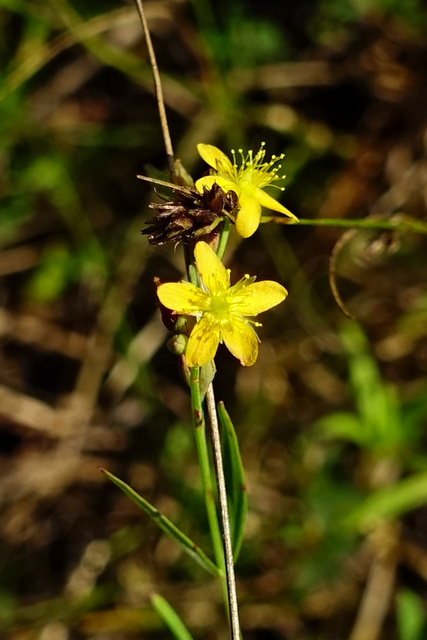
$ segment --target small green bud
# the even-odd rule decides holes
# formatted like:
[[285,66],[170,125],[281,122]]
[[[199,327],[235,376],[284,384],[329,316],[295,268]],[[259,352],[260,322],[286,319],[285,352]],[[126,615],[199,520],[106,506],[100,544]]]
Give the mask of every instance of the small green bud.
[[188,337],[181,333],[171,336],[167,342],[167,347],[172,354],[178,355],[182,355],[185,351],[188,341]]
[[210,384],[213,380],[215,376],[216,372],[216,368],[214,360],[212,360],[200,368],[200,392],[203,399],[206,394],[207,390]]

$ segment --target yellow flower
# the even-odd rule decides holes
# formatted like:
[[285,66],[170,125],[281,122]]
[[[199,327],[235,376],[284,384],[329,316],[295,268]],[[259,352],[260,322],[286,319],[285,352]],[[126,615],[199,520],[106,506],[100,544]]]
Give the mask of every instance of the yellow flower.
[[249,320],[244,316],[254,316],[273,307],[283,301],[287,295],[286,289],[278,283],[273,281],[255,282],[255,278],[245,275],[235,286],[230,286],[230,271],[226,269],[215,253],[207,243],[199,241],[194,250],[197,269],[200,276],[202,289],[188,282],[166,283],[158,287],[157,291],[160,303],[179,314],[196,316],[199,318],[190,335],[187,346],[185,356],[188,367],[202,366],[214,358],[219,344],[223,342],[234,356],[239,359],[242,365],[247,366],[253,365],[257,358],[259,338],[251,325],[261,326],[259,323]]
[[215,170],[213,174],[199,179],[196,183],[196,188],[202,193],[204,186],[210,188],[215,181],[226,193],[231,190],[237,193],[241,210],[237,213],[236,226],[239,235],[245,238],[251,236],[259,226],[262,206],[284,214],[296,220],[296,216],[262,189],[285,176],[276,175],[282,166],[277,164],[284,156],[272,156],[271,162],[264,162],[265,153],[263,142],[254,157],[252,150],[245,156],[240,148],[241,165],[237,166],[236,153],[232,149],[233,162],[220,150],[215,146],[204,144],[197,144],[198,151],[203,160]]

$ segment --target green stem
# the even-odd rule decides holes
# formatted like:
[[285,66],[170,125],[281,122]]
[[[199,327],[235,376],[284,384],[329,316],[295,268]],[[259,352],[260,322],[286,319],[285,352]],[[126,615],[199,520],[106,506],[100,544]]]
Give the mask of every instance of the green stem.
[[206,435],[206,428],[199,383],[199,367],[195,366],[191,370],[190,380],[191,400],[192,417],[195,437],[196,449],[200,467],[203,491],[209,526],[214,555],[217,566],[224,572],[221,581],[223,590],[225,589],[226,602],[228,603],[227,587],[225,580],[225,564],[223,546],[221,533],[216,506],[214,489],[212,479],[211,466],[207,444]]
[[229,236],[231,227],[231,222],[226,216],[224,219],[223,226],[220,237],[217,253],[219,259],[222,260],[225,251]]
[[199,287],[199,282],[197,270],[195,264],[193,255],[190,247],[188,242],[184,242],[183,245],[185,261],[188,281],[192,283],[194,286]]
[[427,223],[407,216],[397,215],[389,220],[371,218],[365,219],[339,219],[335,218],[321,219],[300,219],[294,222],[284,218],[272,217],[263,217],[263,222],[272,221],[290,226],[317,226],[347,228],[359,228],[363,229],[412,231],[420,233],[427,234]]
[[240,627],[236,586],[229,514],[221,442],[216,405],[212,382],[207,391],[207,407],[210,419],[211,435],[211,440],[217,485],[219,507],[221,519],[223,544],[224,544],[225,564],[231,638],[231,640],[240,640]]

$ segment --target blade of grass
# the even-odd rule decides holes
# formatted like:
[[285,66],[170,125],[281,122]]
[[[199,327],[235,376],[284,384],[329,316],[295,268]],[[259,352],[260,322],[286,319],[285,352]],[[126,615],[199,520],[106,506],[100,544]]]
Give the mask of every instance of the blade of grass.
[[220,402],[217,407],[218,416],[222,429],[223,454],[229,505],[231,519],[232,541],[234,561],[236,562],[242,545],[245,524],[248,506],[248,500],[244,472],[237,436],[233,424],[225,407],[223,402]]
[[151,595],[151,603],[159,616],[164,623],[169,629],[176,640],[192,640],[192,637],[181,619],[176,612],[171,606],[163,597],[156,593]]
[[180,530],[165,516],[159,512],[156,508],[143,498],[127,484],[103,468],[99,468],[105,476],[115,484],[153,520],[165,534],[173,540],[189,555],[193,558],[206,570],[212,575],[217,576],[221,576],[222,572],[195,543]]

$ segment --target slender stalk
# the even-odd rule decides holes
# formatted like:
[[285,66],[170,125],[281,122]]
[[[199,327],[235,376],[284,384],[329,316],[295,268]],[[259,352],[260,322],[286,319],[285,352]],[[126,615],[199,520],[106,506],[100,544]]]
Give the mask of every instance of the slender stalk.
[[[209,455],[207,444],[205,422],[199,383],[199,367],[195,366],[191,370],[190,383],[192,416],[194,431],[197,454],[201,473],[203,490],[214,555],[217,566],[224,572],[225,569],[224,553],[221,532],[219,524],[215,501],[214,487],[212,482],[212,478]],[[225,573],[221,580],[224,595],[226,592],[226,584],[224,580]]]
[[136,0],[136,4],[139,15],[146,40],[153,76],[160,120],[166,152],[171,182],[174,182],[175,172],[174,153],[168,125],[164,101],[161,81],[154,50],[143,6],[142,0]]
[[220,435],[213,387],[212,382],[208,388],[206,398],[211,430],[211,438],[214,462],[217,484],[221,523],[225,556],[225,564],[227,587],[229,610],[231,637],[232,640],[240,640],[240,628],[237,595],[236,587],[229,515],[221,446]]
[[331,218],[325,219],[300,219],[297,221],[293,221],[287,218],[273,216],[263,217],[263,222],[272,221],[279,224],[285,224],[288,226],[317,226],[347,228],[355,228],[379,230],[404,230],[427,234],[427,223],[405,215],[396,215],[389,220],[378,218],[352,219]]

